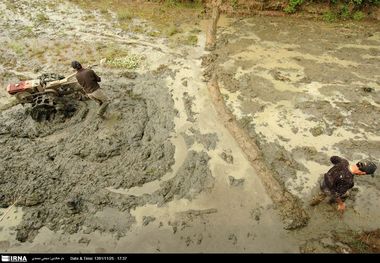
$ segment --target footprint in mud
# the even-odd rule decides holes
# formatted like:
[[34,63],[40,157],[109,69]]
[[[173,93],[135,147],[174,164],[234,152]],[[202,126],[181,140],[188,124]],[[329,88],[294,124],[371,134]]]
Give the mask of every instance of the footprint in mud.
[[233,162],[233,157],[231,153],[231,150],[224,150],[219,156],[226,162],[229,164],[233,164],[234,160]]
[[185,243],[187,247],[194,243],[190,236],[185,237],[183,236],[182,235],[180,239],[183,240],[185,240]]
[[238,240],[235,234],[231,233],[233,234],[231,234],[228,236],[228,240],[231,240],[233,245],[236,245],[237,244],[237,240]]
[[202,242],[203,240],[203,235],[202,234],[198,234],[197,237],[197,241],[196,241],[199,246]]
[[185,243],[187,247],[191,245],[191,244],[195,244],[200,245],[202,243],[203,239],[203,235],[200,233],[201,234],[196,234],[192,235],[192,238],[191,236],[187,236],[186,238],[183,236],[181,236],[181,240],[185,240]]
[[260,219],[261,219],[262,211],[263,208],[260,205],[260,207],[253,209],[250,211],[250,217],[259,223]]
[[156,218],[151,216],[143,216],[143,226],[146,226],[150,223],[156,220]]
[[229,184],[234,187],[242,187],[244,185],[245,179],[235,179],[234,177],[230,176],[228,177],[229,181]]
[[247,239],[255,240],[254,239],[256,238],[256,234],[254,233],[248,232],[247,235]]
[[88,246],[91,240],[92,239],[90,239],[86,237],[83,237],[79,239],[78,242],[78,243],[82,244],[86,244]]

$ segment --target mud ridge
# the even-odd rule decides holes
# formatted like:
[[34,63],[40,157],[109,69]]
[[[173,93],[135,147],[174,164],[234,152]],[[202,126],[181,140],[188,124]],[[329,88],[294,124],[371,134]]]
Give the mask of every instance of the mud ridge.
[[279,210],[285,225],[284,228],[290,230],[301,228],[306,226],[309,220],[309,216],[303,208],[300,200],[285,189],[275,178],[272,171],[267,167],[263,159],[257,146],[250,138],[246,131],[242,128],[241,128],[233,114],[227,109],[221,94],[216,76],[214,74],[208,84],[208,88],[215,108],[224,125],[230,132],[240,146],[262,181],[270,197],[277,206]]

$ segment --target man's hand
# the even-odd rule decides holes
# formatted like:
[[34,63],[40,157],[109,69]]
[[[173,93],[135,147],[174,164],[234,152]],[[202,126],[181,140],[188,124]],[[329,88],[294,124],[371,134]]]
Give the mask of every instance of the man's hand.
[[345,203],[341,202],[339,204],[338,202],[338,206],[337,210],[342,213],[344,213],[346,205],[345,207]]
[[339,196],[336,200],[337,204],[338,202],[338,206],[337,210],[340,212],[340,216],[342,219],[343,215],[343,214],[345,210],[345,204]]

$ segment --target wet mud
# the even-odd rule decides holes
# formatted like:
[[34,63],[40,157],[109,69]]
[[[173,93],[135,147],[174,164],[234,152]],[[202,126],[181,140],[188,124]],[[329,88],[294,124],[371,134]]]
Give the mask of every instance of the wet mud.
[[[304,161],[310,161],[318,165],[329,166],[328,158],[333,154],[340,154],[354,161],[366,157],[376,160],[380,157],[378,128],[379,122],[376,117],[379,113],[379,82],[378,75],[379,65],[376,60],[379,56],[379,27],[375,23],[368,26],[347,24],[340,27],[323,23],[318,27],[306,20],[304,25],[297,24],[296,20],[289,19],[285,24],[280,18],[252,18],[234,22],[233,27],[224,29],[219,39],[219,49],[203,61],[206,66],[205,75],[206,79],[210,77],[209,72],[216,72],[222,84],[224,99],[239,120],[241,125],[247,129],[262,151],[269,166],[276,170],[280,181],[289,182],[296,178],[297,173],[309,174],[304,180],[317,177]],[[296,190],[293,192],[303,197],[308,192]],[[314,44],[317,38],[324,44],[318,45]],[[290,32],[289,27],[298,29]],[[310,190],[311,186],[304,185]]]
[[[169,134],[173,129],[173,110],[169,102],[165,108],[159,107],[157,97],[153,100],[145,93],[144,97],[133,92],[118,92],[118,97],[114,99],[108,109],[105,122],[95,116],[97,106],[92,100],[78,102],[76,113],[72,117],[37,123],[28,115],[28,108],[20,106],[1,112],[2,153],[1,157],[4,162],[1,168],[2,178],[2,192],[1,207],[7,207],[21,195],[17,205],[26,207],[24,220],[19,229],[18,239],[22,241],[33,238],[33,232],[45,225],[52,230],[62,230],[72,234],[84,226],[88,229],[98,229],[91,221],[97,221],[89,217],[105,207],[116,207],[124,211],[130,210],[137,203],[133,198],[119,197],[105,188],[109,187],[117,188],[128,188],[141,185],[160,178],[169,171],[173,163],[174,147],[167,139]],[[149,80],[157,86],[158,80],[148,76],[141,76],[149,87]],[[104,89],[112,92],[116,83],[103,84]],[[171,102],[169,93],[161,95],[164,100]]]
[[[341,225],[334,207],[325,203],[313,209],[307,207],[307,201],[315,187],[319,177],[329,166],[328,159],[331,154],[339,154],[353,160],[365,157],[379,158],[378,119],[379,104],[378,53],[379,36],[377,27],[369,27],[353,24],[353,28],[329,26],[278,18],[221,19],[222,23],[217,50],[211,54],[204,51],[204,33],[198,24],[191,25],[199,40],[193,46],[169,43],[167,38],[154,36],[154,30],[149,23],[131,17],[130,25],[142,25],[144,32],[132,32],[121,27],[116,14],[84,10],[71,1],[58,1],[55,6],[43,1],[20,1],[16,9],[11,0],[0,3],[1,44],[0,77],[1,86],[24,79],[32,79],[44,72],[70,73],[70,62],[74,57],[84,62],[97,62],[101,55],[122,58],[128,55],[140,55],[136,68],[116,68],[101,64],[93,69],[102,77],[101,87],[112,100],[103,120],[95,116],[99,106],[91,100],[68,100],[70,111],[62,110],[50,121],[34,122],[30,116],[30,105],[20,106],[4,90],[0,89],[0,217],[0,249],[9,252],[222,252],[302,252],[343,251],[335,249],[345,243],[330,231],[360,230],[379,227],[372,219],[378,216],[379,181],[368,177],[358,178],[354,194],[346,202],[348,209]],[[241,125],[260,148],[261,160],[275,173],[279,183],[299,199],[310,216],[310,223],[302,230],[288,231],[283,228],[293,223],[281,220],[280,208],[266,191],[266,181],[259,176],[265,169],[255,169],[217,115],[205,82],[217,72],[224,101]],[[298,216],[293,209],[289,207],[289,218]],[[324,47],[315,45],[316,39],[323,42]]]
[[[231,27],[223,27],[219,38],[217,51],[203,59],[205,80],[210,80],[214,73],[218,78],[223,99],[228,108],[258,146],[268,167],[273,171],[278,181],[293,194],[301,199],[304,207],[311,217],[310,225],[300,232],[311,233],[317,241],[315,251],[323,252],[328,245],[321,245],[316,223],[334,226],[341,224],[334,216],[335,205],[324,203],[318,208],[312,209],[308,208],[308,202],[318,190],[321,177],[331,166],[328,158],[333,155],[343,156],[353,163],[366,157],[376,162],[380,159],[379,145],[380,141],[377,116],[380,110],[378,101],[379,91],[379,57],[380,29],[378,24],[358,25],[349,23],[340,25],[306,20],[301,23],[297,20],[265,17],[255,17],[231,22]],[[379,180],[368,176],[355,178],[357,194],[347,201],[348,206],[357,216],[345,215],[343,230],[370,230],[377,229],[380,225],[369,219],[379,216],[373,209],[377,204],[377,197],[380,189]],[[326,223],[319,215],[323,214],[332,220]],[[359,223],[363,217],[369,218]]]
[[[201,80],[201,65],[202,45],[168,47],[167,38],[157,38],[138,32],[128,32],[120,29],[115,13],[108,18],[96,11],[92,12],[93,20],[80,7],[68,2],[59,2],[56,6],[46,5],[43,11],[46,17],[34,15],[21,16],[34,2],[23,1],[13,13],[11,0],[0,4],[4,33],[0,37],[5,60],[0,61],[1,86],[24,79],[32,79],[45,72],[57,72],[64,75],[70,74],[70,62],[74,57],[85,63],[92,61],[96,64],[104,56],[124,57],[129,54],[138,54],[140,59],[136,69],[121,69],[98,64],[94,69],[102,79],[101,87],[112,100],[102,120],[95,115],[99,107],[91,100],[67,100],[73,111],[65,115],[66,111],[58,112],[51,121],[34,122],[30,116],[30,105],[18,105],[2,88],[0,92],[1,146],[1,229],[0,248],[5,251],[119,252],[194,251],[242,251],[245,247],[246,225],[252,223],[245,209],[254,209],[257,203],[268,204],[262,216],[272,219],[264,227],[272,229],[273,221],[280,222],[270,205],[270,201],[259,183],[251,178],[255,173],[249,166],[228,134],[217,122],[210,102],[206,96],[207,88]],[[258,229],[254,234],[269,244],[271,250],[297,249],[293,243],[271,245],[272,236],[267,236],[265,230]],[[269,248],[255,241],[248,250],[259,249],[263,251]],[[8,40],[17,26],[17,46]],[[228,223],[231,209],[238,226]],[[87,57],[70,46],[74,43]],[[231,186],[228,177],[232,175],[236,182]],[[254,180],[255,192],[248,191]],[[204,43],[204,36],[199,33],[200,43]],[[277,233],[284,235],[279,224]],[[66,19],[64,24],[59,22],[63,15]],[[223,158],[218,155],[223,152],[229,153]],[[144,23],[133,18],[132,23]],[[220,231],[222,225],[227,226],[225,231]],[[35,18],[41,20],[39,24],[34,23]]]

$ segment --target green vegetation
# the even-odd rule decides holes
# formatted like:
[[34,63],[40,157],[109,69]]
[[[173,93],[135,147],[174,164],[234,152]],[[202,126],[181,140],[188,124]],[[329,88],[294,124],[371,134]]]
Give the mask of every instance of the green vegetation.
[[97,18],[92,14],[87,14],[89,15],[85,15],[83,18],[84,21],[93,21]]
[[[345,3],[339,6],[339,5],[334,8],[323,14],[323,19],[327,22],[334,22],[340,19],[343,20],[347,20],[352,19],[358,21],[362,20],[365,16],[364,12],[357,10],[357,7],[355,8],[351,5],[355,2],[351,1],[349,3]],[[354,3],[362,3],[362,0],[355,0],[356,2]]]
[[18,55],[22,54],[24,49],[24,46],[23,46],[17,42],[12,42],[8,44],[8,47],[14,52]]
[[371,4],[378,5],[380,4],[380,0],[352,0],[353,3],[358,6],[359,5]]
[[106,65],[113,68],[131,69],[135,69],[139,66],[142,59],[142,57],[137,55],[131,54],[129,54],[127,49],[124,47],[114,44],[116,45],[110,45],[98,44],[93,52],[97,54],[97,57],[105,58],[106,60]]
[[50,2],[49,0],[47,4],[46,2],[46,7],[51,8],[49,9],[54,9],[60,2],[61,4],[61,0],[50,0]]
[[181,32],[181,30],[179,30],[179,28],[173,24],[169,26],[165,31],[166,35],[168,36],[172,36],[176,34]]
[[198,40],[198,37],[195,35],[189,35],[186,39],[185,44],[189,45],[193,45],[193,46],[197,44]]
[[230,3],[233,9],[237,9],[238,5],[238,0],[230,0],[231,3]]
[[39,15],[38,13],[35,19],[35,23],[38,25],[45,24],[49,22],[49,18],[43,13],[39,13]]
[[348,19],[352,18],[351,17],[351,14],[349,8],[347,4],[345,4],[341,7],[340,12],[340,17],[345,20]]
[[95,50],[98,55],[99,56],[97,57],[106,58],[107,61],[111,61],[118,57],[123,57],[128,55],[128,51],[124,48],[121,47],[117,45],[107,45],[101,44],[97,46],[96,46]]
[[[360,10],[371,5],[376,5],[376,6],[380,5],[380,0],[330,0],[329,3],[329,10],[323,14],[323,19],[328,22],[333,22],[339,19],[345,20],[349,19],[360,20],[365,17],[364,13]],[[288,0],[288,5],[284,9],[285,12],[290,14],[295,12],[299,9],[301,5],[315,2],[317,1],[311,0]],[[320,1],[322,5],[324,3]]]
[[16,4],[14,1],[5,1],[5,6],[6,4],[7,9],[13,12],[17,12],[19,10],[17,6],[17,2]]
[[182,34],[175,36],[172,40],[171,38],[171,43],[173,46],[182,45],[186,45],[193,46],[197,45],[198,41],[198,37],[196,35],[188,34]]
[[101,7],[100,12],[102,15],[108,15],[109,13],[108,9],[106,8],[102,9]]
[[360,11],[356,11],[353,15],[353,19],[358,21],[363,19],[365,17],[364,13]]
[[327,22],[335,22],[337,20],[337,16],[334,12],[330,11],[327,11],[327,12],[323,14],[323,20]]
[[289,2],[288,6],[283,10],[287,13],[292,13],[296,12],[297,7],[303,4],[304,0],[289,0]]
[[137,55],[132,54],[127,56],[114,58],[115,59],[107,60],[106,63],[107,65],[114,68],[131,69],[135,69],[139,66],[141,59],[141,57]]
[[158,31],[150,31],[146,33],[148,34],[147,35],[151,36],[152,37],[156,37],[160,36],[160,32]]
[[133,17],[128,10],[121,10],[117,12],[117,19],[121,22],[128,21],[126,20],[131,20]]
[[[199,19],[198,17],[203,9],[202,8],[202,0],[189,1],[185,0],[148,1],[147,1],[142,4],[137,1],[129,1],[111,0],[107,1],[91,0],[69,0],[79,5],[82,9],[100,12],[106,19],[112,19],[108,11],[116,10],[117,18],[123,30],[138,32],[142,31],[152,36],[167,36],[178,34],[182,24],[190,24]],[[154,29],[150,32],[145,32],[145,28],[137,28],[129,26],[131,18],[142,19],[152,22],[151,25]],[[172,25],[177,25],[175,30]]]
[[31,37],[35,36],[34,32],[33,31],[33,27],[29,26],[28,26],[24,28],[24,36],[27,37]]
[[[172,7],[189,8],[200,8],[202,5],[202,0],[196,0],[192,1],[186,0],[165,0],[164,3],[167,7]],[[236,1],[238,0],[234,0],[232,1]]]

